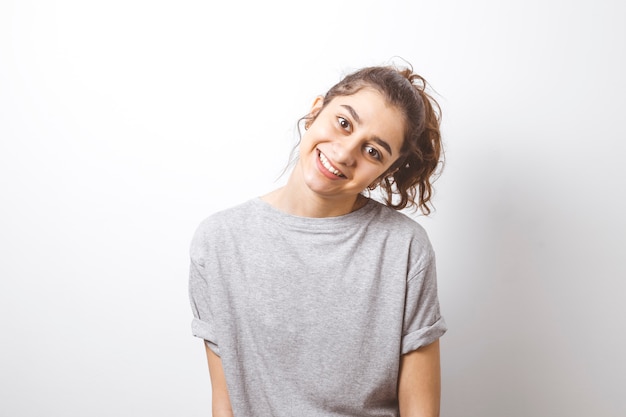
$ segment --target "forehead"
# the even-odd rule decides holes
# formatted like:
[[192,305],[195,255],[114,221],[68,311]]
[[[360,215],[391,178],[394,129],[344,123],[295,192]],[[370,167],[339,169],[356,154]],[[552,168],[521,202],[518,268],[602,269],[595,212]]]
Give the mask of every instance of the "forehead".
[[371,135],[382,139],[389,143],[393,150],[395,155],[398,154],[404,140],[405,122],[404,115],[401,110],[396,107],[391,105],[381,93],[372,88],[364,88],[351,95],[341,96],[336,97],[327,105],[337,111],[346,111],[350,116],[350,113],[345,110],[347,106],[351,107],[359,117],[359,121],[354,123],[356,128],[366,132]]

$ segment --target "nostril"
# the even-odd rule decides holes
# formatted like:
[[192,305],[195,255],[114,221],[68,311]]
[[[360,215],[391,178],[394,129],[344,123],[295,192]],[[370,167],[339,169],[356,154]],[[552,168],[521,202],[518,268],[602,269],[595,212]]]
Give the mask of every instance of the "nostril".
[[350,166],[354,165],[356,159],[354,155],[355,150],[354,147],[349,147],[340,145],[336,145],[332,147],[333,155],[333,159],[339,164],[346,166]]

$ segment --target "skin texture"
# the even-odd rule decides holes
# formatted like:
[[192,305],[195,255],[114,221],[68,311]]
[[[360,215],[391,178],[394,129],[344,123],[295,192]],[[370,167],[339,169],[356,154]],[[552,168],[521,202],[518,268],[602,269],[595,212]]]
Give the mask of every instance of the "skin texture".
[[438,417],[440,409],[441,380],[440,375],[440,355],[439,340],[428,345],[408,353],[401,358],[400,372],[399,376],[398,389],[399,408],[401,417]]
[[210,375],[212,390],[212,413],[213,417],[233,417],[232,409],[228,393],[226,381],[220,357],[215,354],[205,343],[206,352]]
[[[352,95],[336,97],[324,107],[323,98],[319,96],[314,102],[309,114],[316,118],[311,122],[302,138],[299,150],[300,157],[286,185],[261,198],[276,208],[290,214],[307,217],[328,217],[346,214],[362,206],[367,201],[360,193],[385,175],[399,156],[404,134],[404,121],[398,109],[389,106],[381,94],[372,89],[366,88]],[[404,355],[401,359],[398,386],[398,397],[401,417],[439,417],[440,388],[439,342],[436,342]],[[217,355],[207,348],[207,353],[213,393],[213,417],[233,417],[221,360]]]

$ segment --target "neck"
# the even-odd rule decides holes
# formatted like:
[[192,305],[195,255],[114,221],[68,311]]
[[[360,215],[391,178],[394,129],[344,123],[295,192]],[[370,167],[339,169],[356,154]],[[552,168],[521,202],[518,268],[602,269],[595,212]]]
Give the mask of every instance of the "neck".
[[363,207],[367,203],[368,198],[360,194],[348,197],[343,196],[339,197],[329,197],[318,194],[303,186],[297,180],[297,176],[292,173],[286,185],[262,197],[262,199],[279,210],[292,215],[303,217],[321,218],[326,217],[334,217],[344,215]]

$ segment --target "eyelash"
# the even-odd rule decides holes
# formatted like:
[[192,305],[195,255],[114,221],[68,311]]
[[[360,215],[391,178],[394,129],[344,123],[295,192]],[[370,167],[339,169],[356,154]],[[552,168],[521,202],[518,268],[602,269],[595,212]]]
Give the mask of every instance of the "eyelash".
[[[374,147],[370,145],[366,145],[366,151],[368,155],[379,161],[382,160],[382,154]],[[342,116],[338,116],[337,118],[340,128],[347,131],[351,132],[352,125],[349,120]]]

